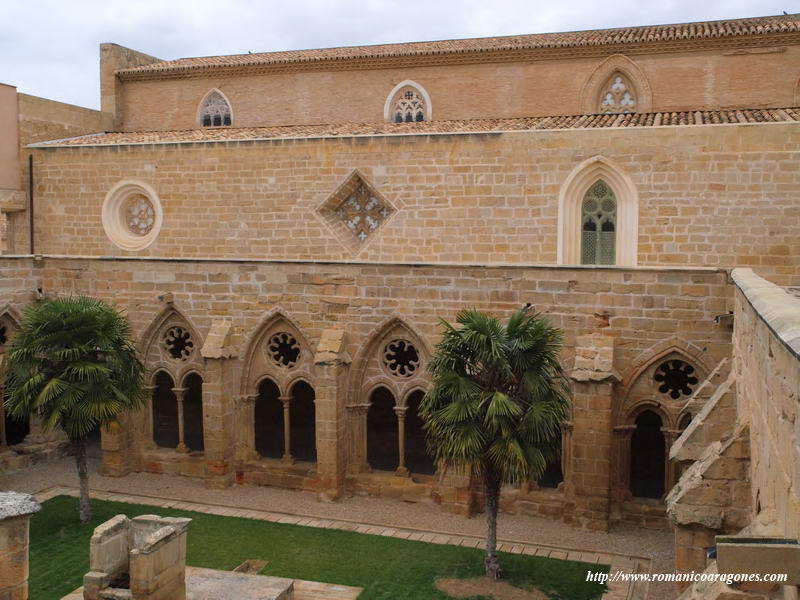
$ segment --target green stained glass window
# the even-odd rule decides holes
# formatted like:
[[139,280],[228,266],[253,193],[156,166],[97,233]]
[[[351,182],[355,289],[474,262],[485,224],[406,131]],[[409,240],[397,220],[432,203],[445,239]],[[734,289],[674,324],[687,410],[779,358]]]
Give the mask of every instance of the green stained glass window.
[[582,205],[581,236],[581,264],[611,265],[616,263],[616,235],[617,203],[613,191],[604,181],[600,180],[591,186],[584,197]]

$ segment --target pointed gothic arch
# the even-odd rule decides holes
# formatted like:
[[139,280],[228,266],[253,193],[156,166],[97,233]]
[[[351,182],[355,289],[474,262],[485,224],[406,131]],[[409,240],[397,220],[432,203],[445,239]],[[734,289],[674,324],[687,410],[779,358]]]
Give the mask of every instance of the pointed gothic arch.
[[[414,105],[413,110],[409,107],[403,107],[403,117],[402,122],[413,121],[428,121],[432,120],[432,105],[430,96],[423,86],[418,83],[411,80],[404,80],[394,86],[387,96],[384,107],[384,120],[388,122],[396,122],[396,113],[397,103],[401,100],[398,96],[403,92],[410,91],[415,96],[409,99]],[[407,109],[411,111],[412,118],[407,120],[406,115]],[[419,112],[422,114],[422,118],[417,118]]]
[[217,88],[213,88],[207,92],[198,105],[196,120],[201,127],[209,127],[232,126],[233,122],[233,116],[232,105],[223,92]]
[[[262,379],[267,376],[273,379],[280,389],[281,394],[285,394],[296,379],[303,378],[313,386],[314,378],[313,346],[299,324],[281,308],[275,308],[264,316],[259,324],[253,331],[245,343],[245,352],[242,359],[242,374],[240,382],[240,390],[242,394],[253,394]],[[294,343],[288,338],[275,339],[277,347],[272,354],[268,348],[271,336],[286,334],[294,338]]]
[[243,398],[252,398],[255,402],[242,404],[238,414],[238,419],[244,432],[244,445],[247,456],[281,459],[288,464],[296,460],[316,462],[316,421],[313,347],[298,323],[279,307],[265,315],[246,341],[239,386]]
[[[427,343],[405,319],[399,316],[393,316],[388,318],[372,330],[357,353],[351,367],[350,397],[364,399],[367,391],[376,387],[379,383],[386,386],[400,403],[404,402],[410,392],[416,387],[426,389],[430,379],[425,367],[431,356],[431,349]],[[405,372],[394,372],[382,355],[387,349],[390,353],[394,349],[385,347],[395,340],[402,340],[410,343],[416,351],[418,360],[411,373]],[[402,353],[409,348],[395,348]]]
[[636,188],[632,181],[616,163],[602,156],[594,156],[577,165],[562,184],[559,194],[557,264],[577,265],[582,263],[582,230],[584,201],[592,188],[599,182],[603,181],[613,194],[615,202],[615,253],[615,266],[637,266],[639,201]]
[[595,114],[602,111],[601,104],[609,86],[613,84],[613,79],[617,76],[621,77],[631,91],[635,101],[635,107],[633,112],[644,113],[652,111],[652,91],[648,79],[640,67],[632,59],[620,54],[615,54],[604,59],[595,69],[583,86],[581,93],[581,114]]

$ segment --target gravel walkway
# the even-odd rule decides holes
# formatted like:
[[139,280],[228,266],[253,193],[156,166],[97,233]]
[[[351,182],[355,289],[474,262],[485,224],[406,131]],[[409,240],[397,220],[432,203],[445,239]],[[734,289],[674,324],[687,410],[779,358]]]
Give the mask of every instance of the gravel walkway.
[[[354,496],[335,503],[319,502],[313,494],[268,487],[235,485],[225,490],[207,490],[200,479],[141,473],[135,473],[122,478],[109,478],[98,474],[99,461],[92,459],[90,463],[91,489],[126,494],[139,494],[200,503],[217,504],[314,517],[350,520],[359,522],[438,531],[466,535],[484,535],[485,523],[482,517],[469,518],[445,513],[433,504],[413,504],[388,499]],[[674,563],[673,536],[671,532],[647,529],[626,525],[617,525],[608,533],[578,531],[560,521],[502,514],[498,524],[498,538],[581,549],[589,551],[627,554],[652,558],[652,572],[672,572]],[[0,480],[0,488],[29,493],[35,493],[55,485],[78,486],[73,459],[65,458],[58,461],[38,465]],[[651,584],[649,597],[653,600],[674,600],[676,594],[672,584],[661,585]]]

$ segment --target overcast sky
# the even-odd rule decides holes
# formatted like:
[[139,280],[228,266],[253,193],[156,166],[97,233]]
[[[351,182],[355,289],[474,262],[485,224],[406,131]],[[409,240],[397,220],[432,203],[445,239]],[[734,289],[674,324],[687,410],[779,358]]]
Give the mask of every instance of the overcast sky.
[[99,109],[98,44],[112,41],[167,60],[182,57],[324,47],[547,32],[735,18],[800,12],[800,0],[639,0],[616,2],[591,0],[373,0],[0,0],[0,82],[16,85],[20,92]]

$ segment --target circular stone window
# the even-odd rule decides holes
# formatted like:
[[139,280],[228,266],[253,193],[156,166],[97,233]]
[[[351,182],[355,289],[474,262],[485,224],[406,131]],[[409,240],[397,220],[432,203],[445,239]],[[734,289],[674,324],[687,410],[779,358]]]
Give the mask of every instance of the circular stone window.
[[191,338],[191,334],[181,326],[173,326],[166,330],[163,339],[163,346],[170,356],[174,359],[184,361],[190,357],[194,349],[194,343]]
[[383,357],[383,363],[390,373],[398,377],[409,377],[417,371],[420,361],[418,352],[414,345],[405,340],[399,339],[390,342],[385,346]]
[[126,251],[137,251],[145,248],[154,242],[160,230],[163,218],[161,204],[155,191],[148,185],[142,182],[124,181],[114,186],[107,194],[102,207],[102,222],[106,234],[115,245]]
[[271,336],[267,345],[268,352],[274,363],[280,367],[290,368],[295,366],[300,354],[300,347],[295,337],[288,333],[284,332],[280,332]]
[[672,399],[677,399],[684,395],[687,396],[692,394],[694,386],[698,383],[698,379],[694,374],[695,368],[681,360],[674,359],[664,362],[657,368],[653,379],[659,384],[658,391],[661,393],[669,394]]

